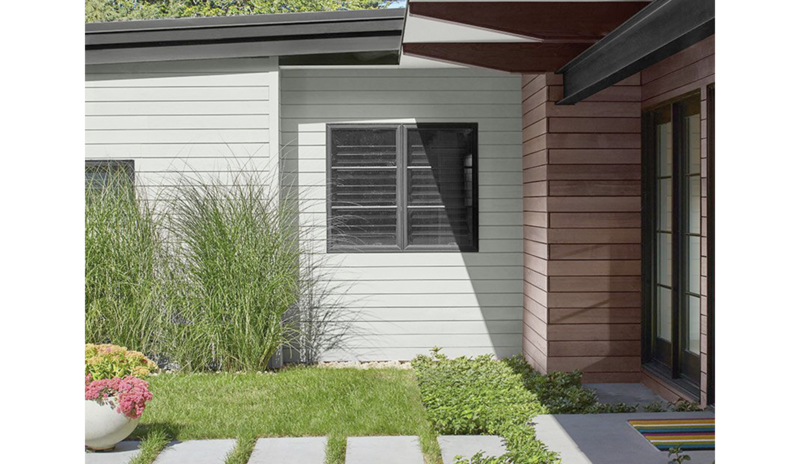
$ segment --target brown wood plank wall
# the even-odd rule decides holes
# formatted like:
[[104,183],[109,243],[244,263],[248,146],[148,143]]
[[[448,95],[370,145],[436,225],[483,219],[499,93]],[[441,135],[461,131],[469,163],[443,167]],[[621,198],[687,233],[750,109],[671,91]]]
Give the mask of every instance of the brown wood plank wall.
[[582,370],[586,382],[639,382],[641,377],[641,165],[641,89],[638,74],[573,106],[555,106],[564,93],[561,76],[553,74],[523,76],[523,86],[524,282],[524,352],[529,362],[540,372]]

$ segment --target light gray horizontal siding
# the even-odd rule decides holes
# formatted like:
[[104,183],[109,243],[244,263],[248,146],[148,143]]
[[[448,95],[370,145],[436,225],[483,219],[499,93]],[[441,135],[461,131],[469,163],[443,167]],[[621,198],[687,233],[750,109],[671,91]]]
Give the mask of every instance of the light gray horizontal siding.
[[134,159],[138,183],[151,197],[180,181],[182,176],[217,178],[229,184],[237,171],[256,172],[261,179],[276,179],[279,142],[279,83],[276,59],[240,59],[236,60],[214,60],[86,66],[85,158],[90,159]]
[[[308,248],[323,261],[321,268],[331,282],[333,295],[344,308],[342,315],[356,321],[344,348],[324,354],[325,360],[406,360],[440,345],[451,356],[491,353],[502,358],[522,351],[522,219],[521,102],[519,77],[485,71],[428,69],[410,70],[336,70],[284,69],[281,73],[281,116],[282,166],[286,181],[296,187],[302,199],[300,223],[306,232]],[[470,122],[479,124],[479,253],[374,253],[326,254],[326,123],[359,123]]]

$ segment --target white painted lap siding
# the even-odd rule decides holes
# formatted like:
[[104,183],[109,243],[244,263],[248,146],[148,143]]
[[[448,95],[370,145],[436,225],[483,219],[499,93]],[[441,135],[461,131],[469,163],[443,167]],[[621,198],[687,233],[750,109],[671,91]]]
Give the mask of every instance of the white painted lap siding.
[[520,76],[472,70],[357,70],[281,70],[281,132],[284,179],[299,186],[302,201],[301,223],[311,228],[309,246],[323,255],[326,249],[326,123],[347,123],[471,122],[479,126],[479,253],[372,253],[328,254],[326,269],[339,287],[343,303],[359,314],[346,349],[325,354],[324,360],[406,360],[440,345],[448,355],[492,354],[502,357],[521,352],[522,312],[522,185]]
[[265,178],[271,173],[270,160],[276,162],[278,157],[269,155],[278,151],[278,72],[275,59],[230,59],[196,61],[87,66],[85,86],[86,116],[85,159],[134,159],[138,184],[147,188],[150,195],[175,183],[181,173],[209,177],[230,178],[230,172],[239,170],[254,171]]

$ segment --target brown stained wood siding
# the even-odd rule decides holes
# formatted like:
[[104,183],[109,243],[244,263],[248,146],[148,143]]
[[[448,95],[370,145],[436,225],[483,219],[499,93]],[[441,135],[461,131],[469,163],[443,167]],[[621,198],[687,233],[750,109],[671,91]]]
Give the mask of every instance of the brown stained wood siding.
[[[685,94],[699,90],[701,95],[701,215],[702,219],[701,258],[701,370],[700,400],[701,406],[706,406],[708,389],[708,312],[707,283],[708,277],[707,262],[708,258],[707,245],[708,199],[707,194],[708,174],[708,125],[707,87],[714,82],[715,37],[712,36],[646,69],[641,72],[642,88],[642,108],[649,108],[661,104]],[[643,379],[646,384],[654,388],[658,388],[664,397],[678,398],[681,394],[679,390],[663,382],[656,376],[647,373]]]
[[707,257],[707,136],[707,86],[714,82],[714,40],[713,36],[573,106],[554,105],[563,95],[561,76],[553,74],[525,75],[522,80],[523,114],[524,306],[524,352],[530,363],[540,371],[582,369],[585,382],[646,382],[671,400],[679,398],[679,390],[640,370],[641,360],[641,112],[695,90],[701,90],[702,201],[701,284],[701,404],[706,404],[708,362]]
[[525,310],[524,346],[526,357],[541,372],[579,369],[585,372],[584,381],[632,382],[640,380],[641,298],[641,92],[637,75],[574,106],[556,106],[555,102],[564,96],[561,76],[549,74],[523,78],[523,182]]

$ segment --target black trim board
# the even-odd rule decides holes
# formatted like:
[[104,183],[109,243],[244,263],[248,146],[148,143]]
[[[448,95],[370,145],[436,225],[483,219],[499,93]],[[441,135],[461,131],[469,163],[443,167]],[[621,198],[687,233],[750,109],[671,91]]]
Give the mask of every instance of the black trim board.
[[616,29],[561,68],[558,73],[564,75],[564,98],[556,104],[574,104],[714,34],[715,28],[714,23],[715,15],[714,0],[655,0]]
[[[353,54],[378,52],[395,56],[390,65],[398,63],[405,9],[386,10],[342,11],[225,17],[170,19],[87,24],[85,30],[85,56],[87,65],[134,62],[228,58],[248,58],[274,56],[306,56],[304,64],[324,64],[315,62],[309,57],[321,57],[331,54]],[[326,64],[331,60],[320,58]]]

